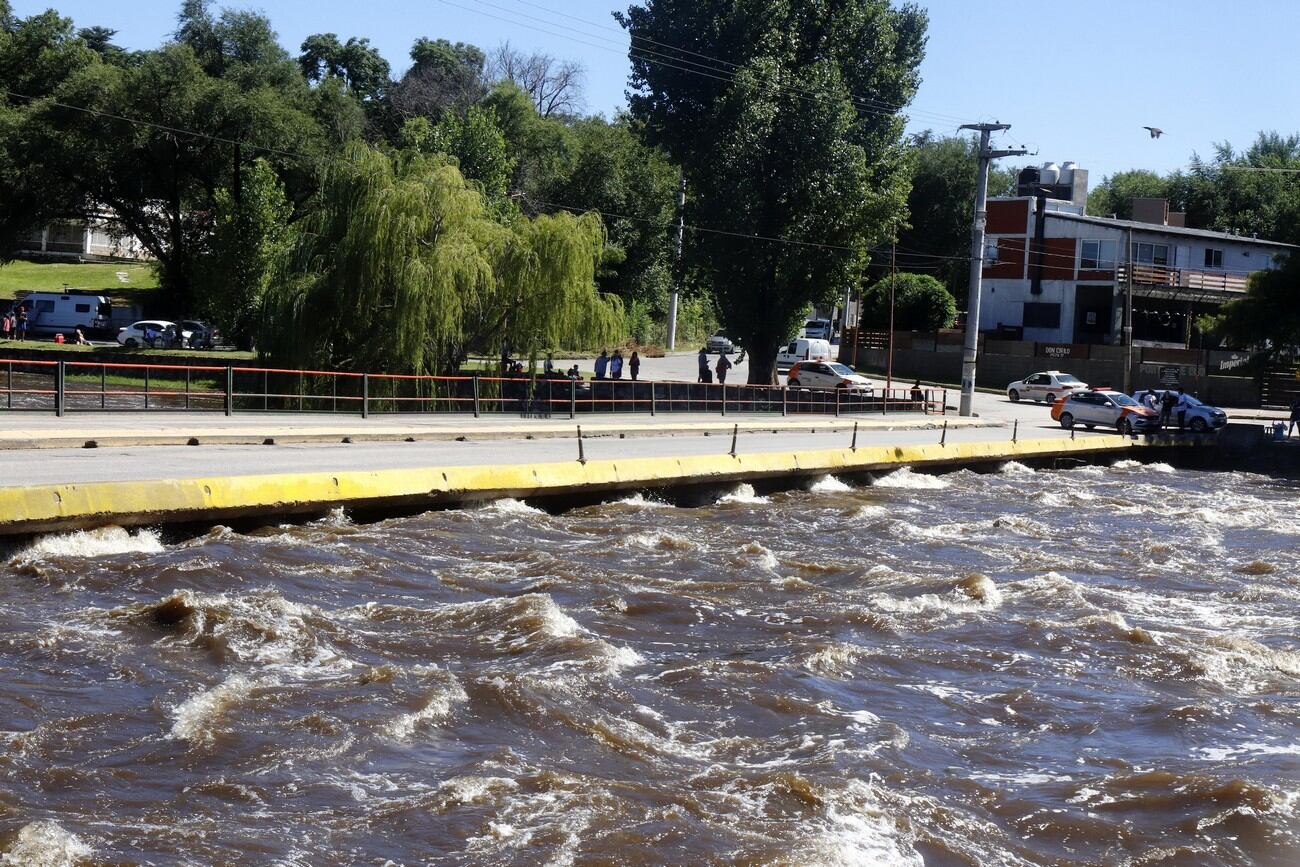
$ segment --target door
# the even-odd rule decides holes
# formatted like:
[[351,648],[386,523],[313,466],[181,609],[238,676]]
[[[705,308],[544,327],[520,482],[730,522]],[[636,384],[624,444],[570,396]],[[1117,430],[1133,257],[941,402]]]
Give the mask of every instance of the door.
[[1110,341],[1113,311],[1114,288],[1110,285],[1080,285],[1076,287],[1074,342],[1088,344],[1104,344]]

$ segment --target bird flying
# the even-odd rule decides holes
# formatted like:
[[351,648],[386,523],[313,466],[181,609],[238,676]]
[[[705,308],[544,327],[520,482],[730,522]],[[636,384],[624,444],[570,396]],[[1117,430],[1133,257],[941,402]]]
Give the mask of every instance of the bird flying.
[[1161,128],[1149,126],[1142,127],[1150,132],[1150,138],[1157,139],[1163,134],[1163,130]]

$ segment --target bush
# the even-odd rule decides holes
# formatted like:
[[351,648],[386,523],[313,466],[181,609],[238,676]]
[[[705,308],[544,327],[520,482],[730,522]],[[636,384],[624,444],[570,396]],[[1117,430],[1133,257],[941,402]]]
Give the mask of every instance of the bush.
[[861,324],[865,330],[885,330],[889,328],[891,279],[896,279],[894,294],[894,329],[898,331],[934,331],[949,327],[954,322],[957,312],[955,300],[940,281],[928,275],[909,273],[898,273],[896,278],[886,277],[870,287],[863,294]]

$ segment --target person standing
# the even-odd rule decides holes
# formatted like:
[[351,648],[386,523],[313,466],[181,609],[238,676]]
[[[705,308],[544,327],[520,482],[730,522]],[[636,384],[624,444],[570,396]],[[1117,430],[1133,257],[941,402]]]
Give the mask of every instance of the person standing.
[[1290,409],[1290,423],[1288,428],[1287,437],[1289,439],[1296,428],[1300,423],[1300,396],[1298,396],[1291,402]]
[[600,354],[595,361],[594,372],[596,380],[605,380],[609,362],[609,358],[606,350],[602,349]]
[[716,373],[719,384],[725,384],[727,373],[732,367],[732,365],[725,353],[721,353],[716,365]]
[[609,370],[612,379],[617,380],[621,380],[624,365],[624,361],[620,350],[615,350],[614,354],[610,362]]
[[10,339],[13,326],[13,322],[11,314],[7,312],[0,321],[0,332],[3,336],[3,339],[7,341]]
[[698,382],[703,383],[709,383],[711,380],[710,368],[708,358],[707,347],[702,347],[699,352],[698,357]]
[[629,360],[628,364],[631,380],[636,381],[638,380],[641,363],[638,352],[634,350]]
[[25,306],[20,306],[18,310],[17,327],[19,341],[25,341],[28,328],[28,314]]
[[1169,426],[1174,409],[1178,402],[1177,394],[1171,389],[1166,389],[1161,398],[1161,428]]
[[1178,388],[1175,406],[1175,410],[1178,418],[1178,426],[1180,431],[1184,430],[1186,426],[1186,420],[1190,405],[1188,398],[1183,387]]
[[552,353],[548,353],[544,363],[543,374],[545,378],[553,378],[555,371],[555,367]]

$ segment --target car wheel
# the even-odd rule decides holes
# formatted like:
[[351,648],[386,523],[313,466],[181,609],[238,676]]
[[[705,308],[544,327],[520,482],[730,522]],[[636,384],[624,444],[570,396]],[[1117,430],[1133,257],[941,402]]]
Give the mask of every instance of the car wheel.
[[133,338],[127,338],[125,342],[125,346],[132,349],[136,348],[140,345],[137,340]]
[[1018,390],[1013,389],[1010,390],[1008,395],[1010,400],[1013,402],[1020,402],[1020,394]]
[[1053,393],[1048,393],[1046,396],[1046,403],[1050,405],[1055,403],[1056,397]]
[[1116,429],[1119,435],[1124,436],[1128,436],[1132,434],[1133,429],[1132,422],[1126,418],[1121,418],[1116,425]]
[[1073,428],[1074,424],[1074,418],[1072,414],[1067,412],[1061,414],[1059,421],[1062,428],[1068,430]]
[[1197,417],[1192,419],[1190,422],[1190,427],[1193,432],[1198,433],[1204,433],[1209,429],[1205,419]]

